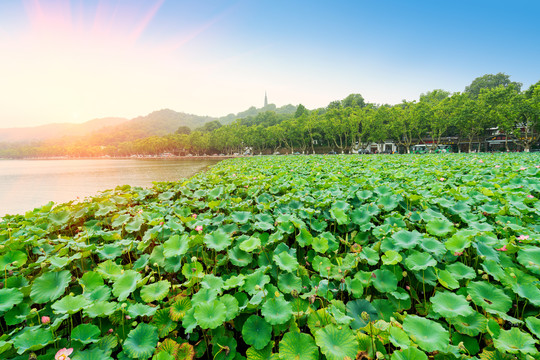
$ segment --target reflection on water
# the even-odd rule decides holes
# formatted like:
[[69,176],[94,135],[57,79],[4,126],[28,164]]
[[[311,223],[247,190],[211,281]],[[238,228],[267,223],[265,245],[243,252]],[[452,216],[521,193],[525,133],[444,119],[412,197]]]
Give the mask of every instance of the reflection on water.
[[197,159],[167,160],[163,159],[139,160],[87,159],[89,160],[0,160],[0,216],[7,214],[21,214],[52,201],[59,203],[95,195],[100,191],[114,188],[119,185],[127,184],[133,186],[151,187],[153,181],[175,181],[181,178],[186,178],[219,161],[215,159]]

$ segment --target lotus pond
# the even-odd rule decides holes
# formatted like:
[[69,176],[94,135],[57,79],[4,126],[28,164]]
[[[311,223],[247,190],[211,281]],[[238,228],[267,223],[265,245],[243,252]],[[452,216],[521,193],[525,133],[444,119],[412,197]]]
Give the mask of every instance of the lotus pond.
[[466,358],[497,359],[540,359],[538,344],[540,332],[540,156],[533,154],[449,155],[265,157],[227,160],[185,181],[156,184],[153,188],[119,187],[83,201],[39,208],[23,216],[8,216],[0,224],[0,359],[50,359],[66,356],[73,359],[285,359],[318,360],[369,359],[414,360]]

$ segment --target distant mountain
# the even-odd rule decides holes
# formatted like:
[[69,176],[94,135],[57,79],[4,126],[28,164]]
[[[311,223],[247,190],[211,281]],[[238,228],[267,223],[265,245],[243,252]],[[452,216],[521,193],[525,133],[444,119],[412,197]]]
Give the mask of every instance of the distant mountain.
[[261,108],[257,108],[253,106],[246,110],[242,112],[235,114],[230,114],[221,118],[217,119],[224,125],[232,123],[234,120],[246,118],[251,116],[255,116],[260,113],[268,111],[272,111],[278,114],[295,114],[297,107],[290,104],[277,108],[275,104],[269,104]]
[[59,123],[55,123],[33,127],[0,129],[0,142],[25,142],[42,141],[65,137],[77,137],[84,136],[106,127],[116,126],[129,120],[124,118],[108,117],[109,118],[94,119],[81,124]]
[[215,118],[206,116],[200,116],[178,112],[168,109],[163,109],[151,113],[145,116],[141,116],[115,126],[104,127],[90,134],[88,141],[92,144],[103,145],[117,144],[121,142],[134,140],[151,136],[161,136],[173,133],[181,126],[187,126],[193,129],[201,126],[210,121],[216,120]]

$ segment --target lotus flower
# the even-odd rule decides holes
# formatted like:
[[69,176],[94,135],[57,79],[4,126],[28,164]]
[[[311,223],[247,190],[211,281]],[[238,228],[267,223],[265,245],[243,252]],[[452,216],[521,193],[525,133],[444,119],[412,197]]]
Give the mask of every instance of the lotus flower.
[[529,235],[521,235],[516,239],[521,240],[525,240],[529,239]]
[[522,171],[527,169],[525,167],[521,167],[520,170]]
[[197,214],[192,214],[192,218],[195,219],[197,218]]
[[445,181],[445,179],[446,178],[443,177],[439,178],[439,181]]
[[506,245],[503,246],[503,247],[496,249],[498,251],[507,251]]
[[73,348],[68,348],[70,349],[64,348],[57,352],[55,356],[55,360],[70,360],[69,355],[73,352]]
[[455,257],[456,256],[459,256],[463,254],[463,252],[454,252]]
[[203,230],[203,226],[201,225],[197,226],[195,228],[196,231],[201,232]]
[[50,321],[50,317],[46,316],[42,316],[41,319],[42,324],[47,325],[45,324],[49,324],[51,320]]
[[479,163],[483,163],[483,160],[479,160]]
[[529,198],[534,199],[534,196],[529,194],[529,195],[526,196]]
[[500,168],[500,165],[495,165],[495,168]]

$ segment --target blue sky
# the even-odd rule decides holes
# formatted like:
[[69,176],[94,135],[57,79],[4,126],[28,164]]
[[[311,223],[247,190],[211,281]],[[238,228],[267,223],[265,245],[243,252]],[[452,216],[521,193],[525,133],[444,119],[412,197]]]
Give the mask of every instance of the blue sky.
[[526,87],[540,80],[540,2],[536,1],[331,1],[274,1],[94,0],[29,0],[0,2],[0,127],[26,126],[54,122],[82,122],[94,118],[110,116],[133,117],[163,108],[203,115],[219,116],[241,111],[253,105],[261,107],[266,90],[270,101],[278,106],[301,103],[311,109],[324,106],[351,93],[360,93],[369,102],[395,104],[403,99],[414,100],[422,93],[438,88],[454,92],[461,91],[476,77],[489,73],[504,72]]

